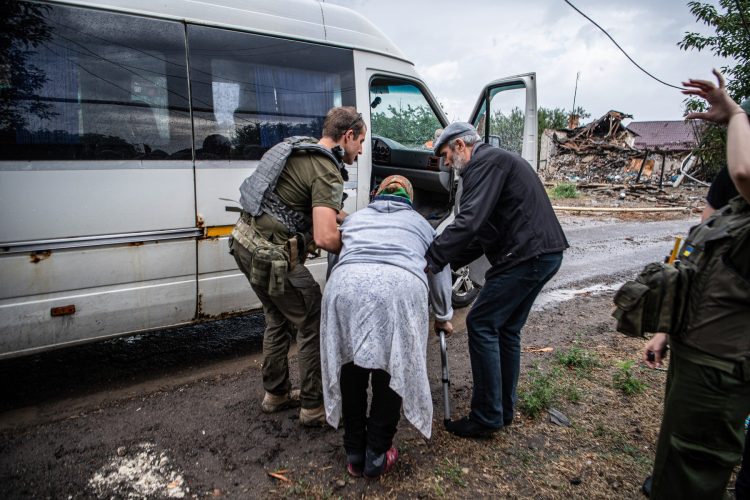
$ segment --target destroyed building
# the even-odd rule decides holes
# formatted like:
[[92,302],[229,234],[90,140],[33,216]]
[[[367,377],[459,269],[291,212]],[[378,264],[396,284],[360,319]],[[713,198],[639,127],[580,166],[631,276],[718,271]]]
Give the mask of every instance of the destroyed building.
[[545,130],[541,141],[539,173],[547,180],[552,181],[660,184],[673,181],[679,175],[681,167],[696,144],[696,131],[693,124],[682,121],[658,121],[630,122],[626,127],[622,121],[633,116],[614,110],[588,124],[573,129]]

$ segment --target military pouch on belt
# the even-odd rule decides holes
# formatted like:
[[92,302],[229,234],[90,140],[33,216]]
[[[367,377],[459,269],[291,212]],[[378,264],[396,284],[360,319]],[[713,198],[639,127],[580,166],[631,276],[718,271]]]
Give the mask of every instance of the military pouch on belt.
[[250,274],[250,283],[266,290],[270,296],[278,296],[283,295],[288,266],[287,259],[285,254],[277,244],[273,246],[258,246],[254,249],[252,259],[252,266]]
[[232,239],[248,250],[252,256],[251,260],[250,279],[251,284],[266,290],[270,296],[283,296],[286,277],[291,265],[290,258],[286,245],[279,245],[271,242],[264,238],[255,231],[252,219],[243,213],[232,232]]
[[647,265],[634,281],[627,281],[616,293],[614,299],[616,308],[612,315],[617,319],[617,331],[633,337],[643,337],[645,333],[678,333],[688,295],[690,276],[689,270],[679,262],[669,264],[656,262]]

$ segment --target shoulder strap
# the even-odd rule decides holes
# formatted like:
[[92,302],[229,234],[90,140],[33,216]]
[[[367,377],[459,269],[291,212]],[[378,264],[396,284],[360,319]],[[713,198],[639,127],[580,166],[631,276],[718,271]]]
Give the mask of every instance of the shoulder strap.
[[303,136],[294,136],[285,139],[271,148],[262,156],[256,169],[240,186],[240,202],[245,212],[255,217],[265,213],[269,214],[281,222],[291,234],[309,232],[312,226],[312,220],[308,214],[288,208],[274,192],[278,180],[291,154],[300,151],[323,155],[331,160],[341,171],[342,165],[339,159],[329,150],[319,145],[315,138]]

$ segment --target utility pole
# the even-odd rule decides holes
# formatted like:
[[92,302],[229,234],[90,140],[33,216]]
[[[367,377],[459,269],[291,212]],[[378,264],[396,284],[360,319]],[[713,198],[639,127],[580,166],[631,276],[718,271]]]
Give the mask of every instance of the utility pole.
[[577,89],[579,81],[580,75],[580,71],[578,71],[576,77],[575,89],[574,91],[573,106],[570,113],[568,121],[568,129],[573,129],[578,127],[579,123],[579,117],[576,113],[576,105]]

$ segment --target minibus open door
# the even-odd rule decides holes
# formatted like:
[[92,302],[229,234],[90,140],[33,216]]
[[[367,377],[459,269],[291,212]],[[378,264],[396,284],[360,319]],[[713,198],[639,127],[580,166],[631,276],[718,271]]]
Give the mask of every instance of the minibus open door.
[[[528,73],[493,81],[483,88],[469,120],[475,127],[484,141],[492,145],[520,154],[536,171],[538,167],[538,131],[536,85],[536,73]],[[463,279],[471,281],[462,283],[454,280],[454,296],[457,287],[483,286],[485,272],[491,266],[484,255],[469,265],[468,272],[459,269],[458,274],[463,273]],[[459,205],[461,185],[456,197],[456,211],[461,210]]]

